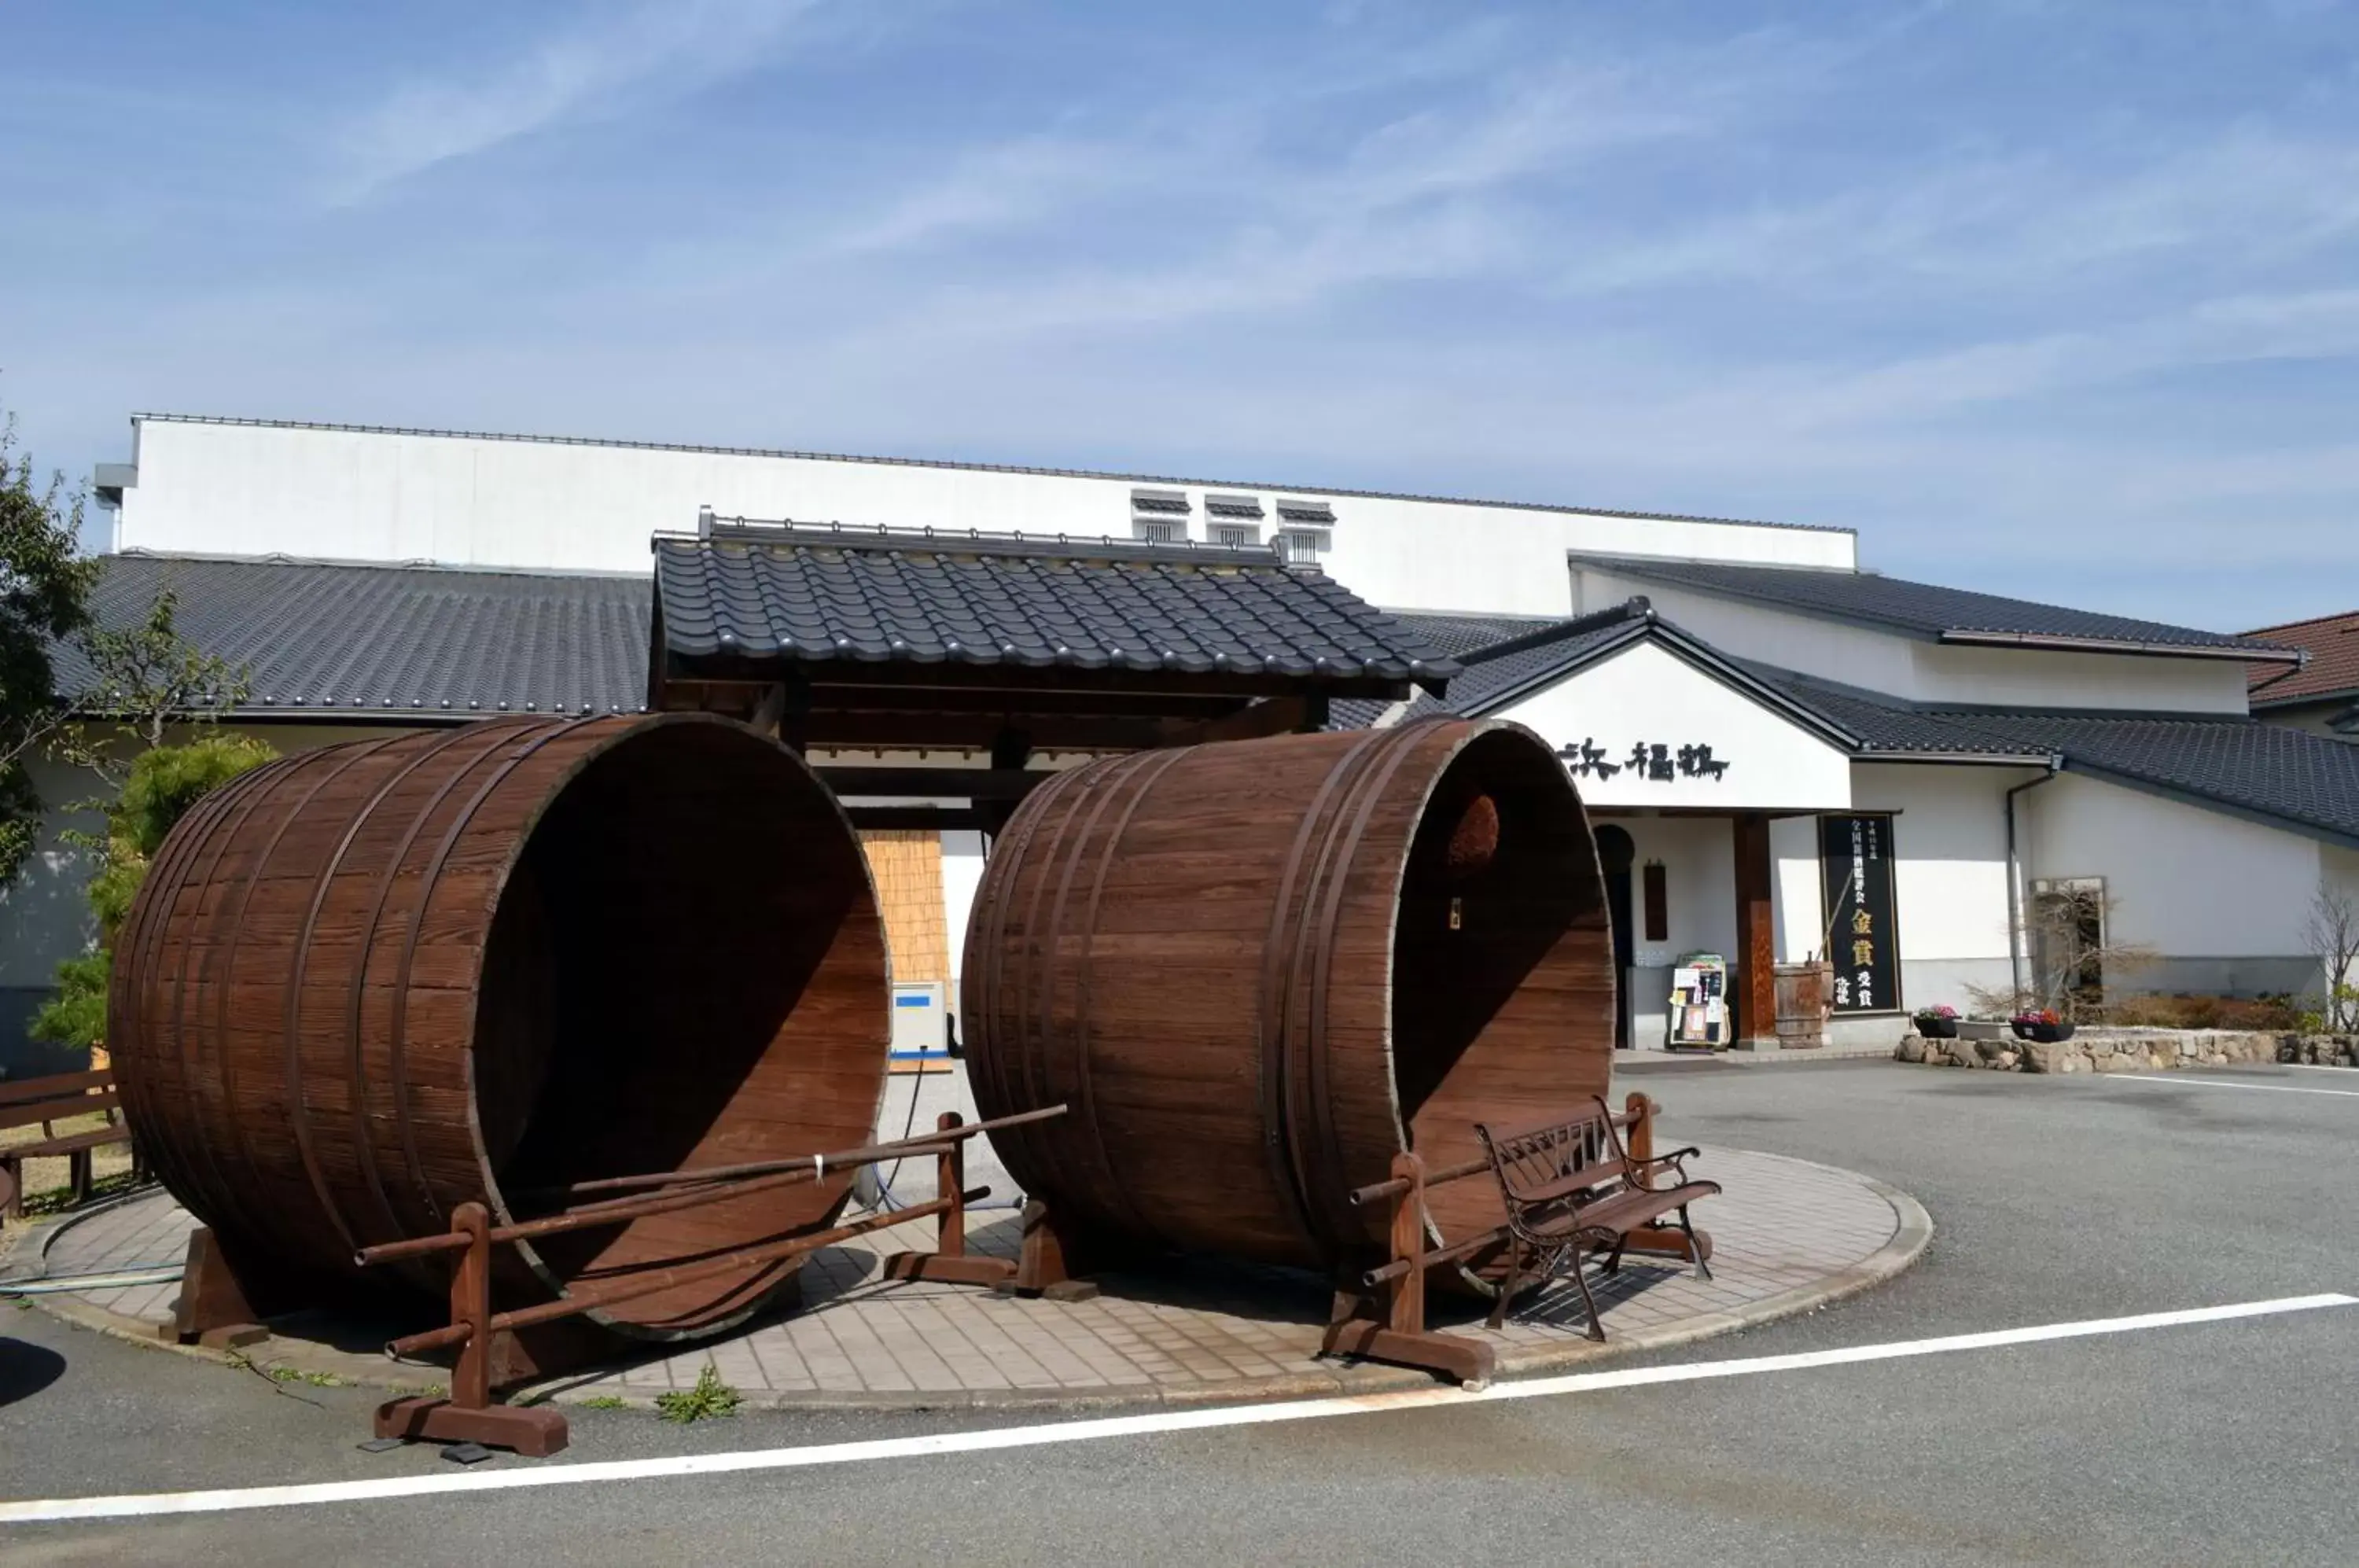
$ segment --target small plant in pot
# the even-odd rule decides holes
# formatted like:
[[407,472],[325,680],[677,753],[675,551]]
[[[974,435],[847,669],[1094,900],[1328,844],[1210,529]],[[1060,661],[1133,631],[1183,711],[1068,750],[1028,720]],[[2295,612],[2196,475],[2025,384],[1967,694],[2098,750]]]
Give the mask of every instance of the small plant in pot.
[[1919,1033],[1926,1039],[1955,1039],[1958,1032],[1958,1012],[1953,1007],[1944,1004],[1917,1009],[1913,1015],[1913,1022]]
[[2074,1032],[2074,1025],[2062,1019],[2054,1009],[2042,1008],[2017,1013],[2011,1020],[2014,1034],[2022,1040],[2046,1043],[2054,1043],[2069,1040]]

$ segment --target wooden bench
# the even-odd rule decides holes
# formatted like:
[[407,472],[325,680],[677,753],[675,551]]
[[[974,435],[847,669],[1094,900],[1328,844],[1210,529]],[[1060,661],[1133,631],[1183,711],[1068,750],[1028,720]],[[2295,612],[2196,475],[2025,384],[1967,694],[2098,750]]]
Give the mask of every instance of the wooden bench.
[[[93,1151],[100,1148],[133,1142],[132,1131],[123,1120],[112,1071],[100,1070],[0,1083],[0,1132],[38,1125],[42,1132],[39,1140],[0,1146],[0,1215],[15,1217],[21,1213],[24,1160],[39,1158],[67,1158],[73,1203],[87,1202],[92,1191]],[[59,1135],[54,1124],[94,1113],[104,1114],[105,1127]],[[139,1161],[134,1146],[135,1170]]]
[[[1606,1252],[1605,1271],[1617,1272],[1626,1249],[1651,1250],[1668,1234],[1701,1279],[1709,1279],[1709,1238],[1695,1230],[1688,1215],[1689,1203],[1722,1192],[1718,1182],[1688,1178],[1682,1161],[1701,1152],[1691,1146],[1658,1158],[1647,1148],[1634,1157],[1623,1136],[1623,1123],[1600,1097],[1592,1111],[1512,1128],[1476,1127],[1502,1196],[1509,1237],[1508,1269],[1488,1323],[1499,1327],[1517,1290],[1568,1273],[1580,1289],[1593,1341],[1605,1338],[1581,1263],[1587,1252]],[[1668,1233],[1654,1223],[1676,1214],[1679,1230]]]

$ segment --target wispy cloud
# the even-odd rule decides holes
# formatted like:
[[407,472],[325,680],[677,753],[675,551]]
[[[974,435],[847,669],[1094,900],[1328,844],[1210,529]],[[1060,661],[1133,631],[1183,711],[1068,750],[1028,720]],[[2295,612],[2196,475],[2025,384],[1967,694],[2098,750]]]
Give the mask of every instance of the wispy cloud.
[[612,113],[621,103],[686,96],[725,76],[750,69],[770,57],[798,21],[822,0],[642,0],[626,7],[601,11],[484,71],[406,82],[348,125],[339,138],[336,197],[353,201],[392,181],[571,121]]

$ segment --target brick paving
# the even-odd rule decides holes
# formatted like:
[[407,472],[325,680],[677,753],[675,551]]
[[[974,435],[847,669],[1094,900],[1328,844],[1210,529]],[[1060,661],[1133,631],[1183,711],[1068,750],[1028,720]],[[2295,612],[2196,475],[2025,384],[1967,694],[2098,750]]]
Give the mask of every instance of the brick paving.
[[[1422,1374],[1324,1360],[1317,1355],[1329,1297],[1310,1275],[1207,1258],[1103,1278],[1101,1297],[1075,1304],[999,1297],[972,1287],[880,1280],[884,1256],[932,1244],[932,1222],[921,1220],[819,1253],[805,1270],[805,1309],[712,1342],[563,1379],[544,1390],[566,1400],[615,1394],[636,1401],[693,1383],[707,1362],[754,1403],[947,1404],[1031,1400],[1201,1399],[1372,1388],[1423,1380]],[[1779,1310],[1796,1310],[1903,1268],[1923,1242],[1921,1209],[1851,1172],[1760,1153],[1712,1149],[1692,1166],[1728,1191],[1697,1207],[1697,1221],[1715,1236],[1712,1281],[1695,1280],[1675,1261],[1629,1258],[1618,1278],[1592,1275],[1610,1343],[1601,1348],[1584,1340],[1576,1292],[1560,1286],[1495,1334],[1482,1327],[1480,1305],[1435,1301],[1435,1326],[1494,1341],[1505,1373],[1700,1335]],[[192,1221],[168,1195],[157,1192],[81,1219],[47,1237],[46,1272],[57,1278],[178,1260]],[[329,1323],[313,1335],[291,1324],[252,1353],[256,1360],[335,1372],[357,1381],[421,1385],[440,1377],[439,1367],[398,1367],[331,1344],[370,1344],[368,1337]],[[151,1337],[169,1317],[176,1284],[94,1290],[49,1299],[125,1332]],[[973,1249],[1013,1257],[1018,1238],[1016,1214],[999,1210],[970,1216]],[[902,1197],[915,1203],[931,1194],[905,1179]]]

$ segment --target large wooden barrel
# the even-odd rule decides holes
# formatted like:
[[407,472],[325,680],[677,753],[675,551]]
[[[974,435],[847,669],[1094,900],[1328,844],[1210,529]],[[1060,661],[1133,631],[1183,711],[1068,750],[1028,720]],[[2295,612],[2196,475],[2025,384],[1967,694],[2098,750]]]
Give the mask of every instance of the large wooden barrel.
[[[500,1222],[556,1207],[548,1192],[584,1180],[823,1151],[867,1142],[884,1086],[888,1024],[886,957],[872,886],[853,833],[834,800],[792,752],[743,726],[701,715],[569,721],[512,719],[325,747],[272,762],[204,797],[161,846],[117,942],[107,1032],[125,1104],[159,1176],[234,1257],[315,1279],[349,1275],[355,1247],[446,1230],[454,1204],[484,1200]],[[504,1298],[546,1300],[580,1281],[777,1236],[837,1214],[850,1182],[828,1181],[539,1241],[499,1280]],[[593,1319],[647,1338],[696,1334],[739,1319],[781,1285],[793,1265],[771,1264],[614,1305]],[[420,1265],[409,1282],[431,1288],[440,1273]]]
[[[995,1138],[1009,1172],[1071,1225],[1177,1248],[1327,1269],[1362,1258],[1384,1242],[1383,1207],[1353,1208],[1350,1191],[1386,1179],[1395,1154],[1413,1148],[1435,1169],[1481,1155],[1475,1123],[1515,1123],[1580,1106],[1608,1085],[1616,985],[1603,880],[1582,807],[1566,770],[1538,735],[1512,723],[1433,720],[1372,731],[1286,736],[1149,753],[1084,766],[1038,786],[995,842],[968,931],[962,1009],[974,1092],[986,1116],[1069,1102],[1070,1116]],[[1500,1223],[1495,1191],[1486,1178],[1436,1189],[1431,1210],[1451,1240]]]

